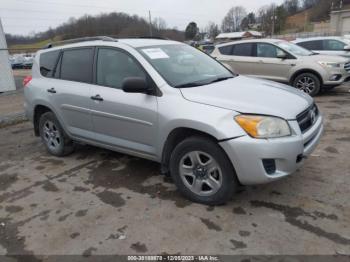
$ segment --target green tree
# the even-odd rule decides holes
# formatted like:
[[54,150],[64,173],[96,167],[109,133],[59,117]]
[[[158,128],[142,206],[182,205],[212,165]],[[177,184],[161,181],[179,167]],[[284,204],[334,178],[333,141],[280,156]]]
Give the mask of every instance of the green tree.
[[190,22],[187,26],[185,32],[185,38],[188,40],[193,40],[197,35],[199,31],[199,29],[196,23],[194,22]]

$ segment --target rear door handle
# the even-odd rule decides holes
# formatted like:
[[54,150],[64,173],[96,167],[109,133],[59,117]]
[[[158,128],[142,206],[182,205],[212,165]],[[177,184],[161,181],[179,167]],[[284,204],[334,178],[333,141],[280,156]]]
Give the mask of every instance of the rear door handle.
[[91,99],[97,101],[103,101],[104,100],[101,96],[97,94],[98,95],[92,96],[91,95]]
[[56,93],[56,90],[53,88],[49,88],[51,89],[47,89],[47,92],[52,93]]

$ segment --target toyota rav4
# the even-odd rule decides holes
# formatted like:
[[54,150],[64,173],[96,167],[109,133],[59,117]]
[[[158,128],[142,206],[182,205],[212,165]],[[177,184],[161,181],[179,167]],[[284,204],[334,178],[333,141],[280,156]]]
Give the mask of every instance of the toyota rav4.
[[300,91],[281,84],[247,77],[234,74],[217,61],[199,50],[182,43],[167,40],[145,39],[120,39],[102,38],[98,40],[87,41],[53,47],[38,52],[33,63],[32,77],[25,80],[26,113],[34,125],[35,135],[40,136],[48,151],[55,156],[65,156],[73,151],[75,143],[84,143],[155,161],[161,163],[162,173],[171,175],[180,192],[193,201],[211,205],[221,204],[228,201],[238,186],[271,182],[294,173],[315,148],[319,141],[323,130],[323,119],[316,105],[310,96]]

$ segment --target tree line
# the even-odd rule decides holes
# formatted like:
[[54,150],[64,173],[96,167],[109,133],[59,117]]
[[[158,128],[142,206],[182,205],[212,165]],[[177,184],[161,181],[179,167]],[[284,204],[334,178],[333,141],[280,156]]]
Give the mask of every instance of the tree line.
[[95,16],[85,15],[77,19],[71,18],[65,23],[55,28],[50,28],[46,31],[26,36],[6,34],[6,39],[9,46],[16,44],[26,44],[38,42],[44,40],[58,38],[61,40],[90,36],[100,35],[118,37],[116,38],[143,36],[149,36],[152,31],[152,36],[156,36],[168,38],[180,41],[184,41],[184,33],[175,28],[171,29],[167,27],[165,20],[161,18],[154,18],[151,24],[142,17],[135,15],[129,15],[125,13],[114,12],[107,14],[102,14]]
[[250,12],[249,14],[243,6],[236,6],[231,8],[223,19],[221,25],[219,25],[213,22],[209,22],[207,26],[201,30],[200,30],[195,22],[190,22],[185,31],[186,39],[195,39],[201,36],[200,31],[206,32],[209,38],[215,38],[219,33],[232,32],[251,30],[263,31],[266,35],[282,33],[286,28],[286,21],[288,17],[304,10],[312,8],[311,16],[309,18],[311,22],[323,21],[329,19],[330,9],[338,7],[343,4],[350,4],[350,0],[285,0],[282,4],[278,5],[273,4],[262,6],[256,13]]
[[95,16],[85,15],[77,19],[71,18],[66,22],[55,28],[50,28],[43,32],[33,34],[30,36],[25,36],[6,34],[8,45],[34,43],[44,40],[58,38],[62,40],[87,36],[91,36],[102,35],[118,37],[149,36],[152,31],[153,36],[157,36],[164,37],[180,41],[186,40],[200,40],[205,32],[210,38],[214,38],[221,32],[232,32],[248,30],[253,30],[262,31],[267,34],[276,33],[281,33],[286,27],[286,21],[287,17],[312,7],[311,21],[318,21],[328,19],[330,9],[335,6],[345,3],[350,2],[349,0],[285,0],[282,4],[278,5],[273,4],[261,7],[256,13],[250,12],[249,14],[244,7],[240,6],[233,7],[227,12],[220,25],[213,22],[209,22],[206,27],[200,30],[195,22],[190,22],[186,28],[185,32],[177,30],[176,28],[170,29],[163,18],[155,18],[151,23],[140,16],[117,12],[106,14],[102,14]]

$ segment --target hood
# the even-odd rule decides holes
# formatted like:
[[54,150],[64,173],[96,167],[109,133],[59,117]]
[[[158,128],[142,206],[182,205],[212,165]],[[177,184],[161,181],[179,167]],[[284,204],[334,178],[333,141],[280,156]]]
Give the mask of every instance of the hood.
[[332,62],[341,63],[345,63],[349,62],[349,58],[346,58],[342,56],[330,55],[326,55],[318,54],[316,55],[306,56],[300,57],[304,60],[311,60],[317,62]]
[[241,113],[260,114],[276,116],[286,119],[293,119],[313,103],[313,99],[308,95],[292,87],[274,82],[241,76],[238,76],[231,79],[203,86],[188,88],[182,88],[181,91],[185,99],[190,101],[228,109]]

